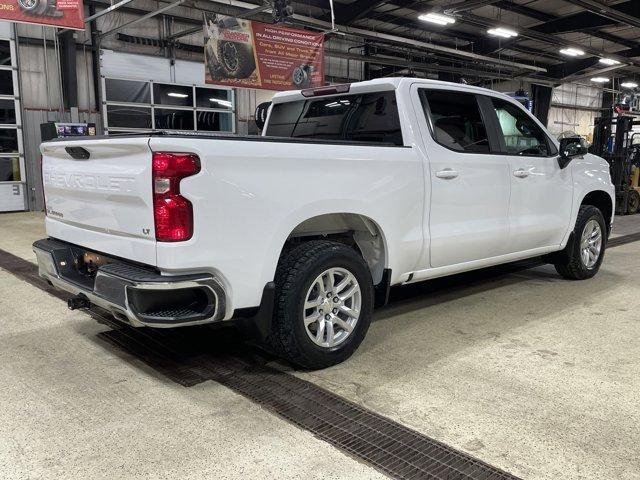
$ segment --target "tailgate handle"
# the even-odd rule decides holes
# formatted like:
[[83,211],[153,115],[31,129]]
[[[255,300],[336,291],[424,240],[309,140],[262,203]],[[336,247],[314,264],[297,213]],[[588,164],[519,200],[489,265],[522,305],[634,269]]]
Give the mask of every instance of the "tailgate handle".
[[82,147],[65,147],[66,152],[73,158],[79,160],[85,160],[90,158],[90,152],[84,148]]

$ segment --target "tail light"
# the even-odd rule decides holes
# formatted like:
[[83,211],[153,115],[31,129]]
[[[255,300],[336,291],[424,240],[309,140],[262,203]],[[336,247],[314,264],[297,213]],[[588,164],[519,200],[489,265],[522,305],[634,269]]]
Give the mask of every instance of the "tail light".
[[200,161],[198,155],[187,153],[154,152],[152,164],[154,199],[154,216],[156,240],[166,242],[172,242],[189,240],[193,234],[193,210],[191,202],[180,194],[180,182],[183,178],[194,175],[200,171]]

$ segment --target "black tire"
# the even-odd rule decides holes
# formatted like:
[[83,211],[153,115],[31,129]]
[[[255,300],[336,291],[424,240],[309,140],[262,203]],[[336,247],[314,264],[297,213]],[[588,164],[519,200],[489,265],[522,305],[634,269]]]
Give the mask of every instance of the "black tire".
[[[374,292],[370,271],[363,259],[354,249],[337,242],[320,240],[306,242],[284,254],[279,263],[275,276],[276,292],[276,303],[274,311],[272,344],[275,348],[276,352],[298,366],[308,369],[319,369],[328,367],[342,362],[351,356],[363,340],[370,325],[373,310]],[[344,268],[354,275],[360,287],[362,304],[359,317],[354,328],[342,343],[332,348],[318,346],[311,340],[304,325],[304,304],[308,292],[316,278],[326,270],[333,267]]]
[[[580,280],[591,278],[597,273],[602,263],[606,249],[607,235],[607,226],[603,214],[598,208],[588,205],[582,205],[579,211],[573,233],[570,242],[560,256],[563,260],[558,260],[554,265],[557,272],[563,277],[567,279]],[[599,224],[602,237],[602,243],[598,258],[596,262],[592,267],[588,268],[585,264],[581,256],[581,237],[586,225],[593,219]]]
[[18,1],[20,7],[27,13],[34,15],[43,15],[51,6],[55,7],[55,0],[45,0],[23,1]]
[[630,189],[628,193],[627,204],[627,214],[636,214],[640,209],[640,193],[634,189]]
[[252,45],[243,43],[227,41],[218,41],[216,55],[221,68],[225,76],[228,78],[242,79],[250,76],[256,68]]

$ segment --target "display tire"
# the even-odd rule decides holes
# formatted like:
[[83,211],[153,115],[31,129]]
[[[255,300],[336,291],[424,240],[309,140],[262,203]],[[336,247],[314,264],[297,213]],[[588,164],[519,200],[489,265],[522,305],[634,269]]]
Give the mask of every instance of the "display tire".
[[249,44],[227,41],[217,41],[217,58],[224,75],[229,78],[240,79],[247,78],[252,74],[256,67],[252,46]]

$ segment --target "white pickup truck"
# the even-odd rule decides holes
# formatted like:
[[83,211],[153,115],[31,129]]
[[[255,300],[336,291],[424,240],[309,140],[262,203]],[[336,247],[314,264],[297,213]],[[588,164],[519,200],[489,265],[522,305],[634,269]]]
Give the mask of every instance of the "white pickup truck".
[[163,132],[103,137],[54,140],[42,144],[47,238],[34,243],[41,275],[54,285],[71,293],[70,309],[97,304],[133,326],[173,327],[235,320],[254,329],[282,355],[305,368],[321,368],[346,360],[362,342],[371,321],[373,308],[386,302],[390,286],[411,283],[544,254],[564,278],[585,279],[594,276],[602,262],[614,210],[614,190],[606,161],[587,152],[585,141],[577,137],[555,142],[538,120],[510,97],[482,88],[421,79],[395,78],[276,94],[270,107],[263,136],[205,136]]

